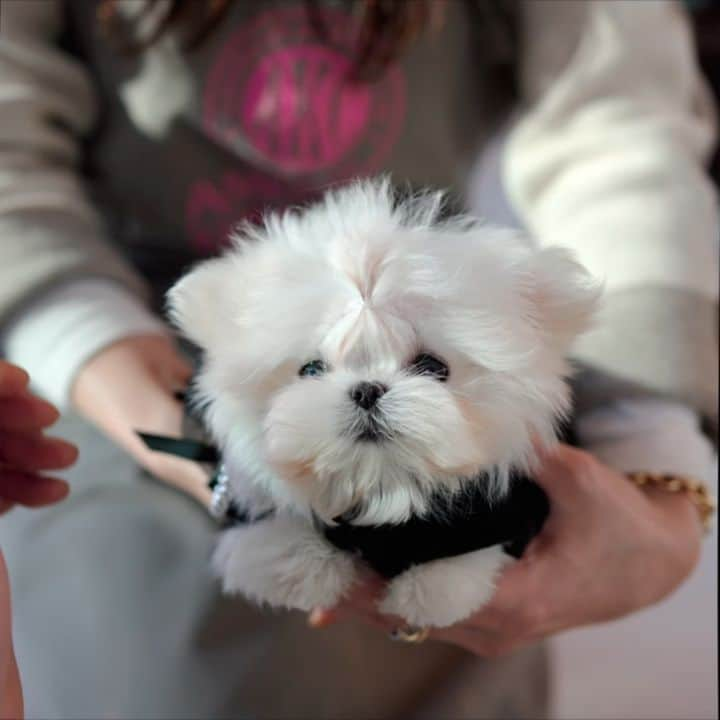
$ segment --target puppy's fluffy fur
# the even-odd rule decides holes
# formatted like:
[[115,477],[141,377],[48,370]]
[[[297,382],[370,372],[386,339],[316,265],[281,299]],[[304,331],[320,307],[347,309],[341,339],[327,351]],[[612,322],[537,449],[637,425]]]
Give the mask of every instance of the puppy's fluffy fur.
[[[599,290],[566,249],[538,248],[517,232],[491,227],[465,216],[440,221],[442,193],[426,193],[398,202],[387,180],[358,182],[331,193],[313,207],[267,216],[262,226],[244,226],[237,232],[232,249],[220,258],[206,261],[180,280],[170,293],[171,314],[183,332],[205,350],[205,361],[196,386],[201,401],[207,405],[207,422],[224,455],[235,495],[254,508],[276,507],[274,517],[225,532],[214,559],[228,591],[239,591],[262,602],[304,609],[334,604],[350,588],[358,570],[356,561],[327,543],[312,525],[312,513],[327,522],[352,509],[360,512],[353,522],[368,524],[399,523],[414,514],[430,511],[430,498],[440,487],[452,492],[480,472],[488,473],[486,493],[496,496],[507,491],[510,470],[530,471],[533,461],[533,438],[548,445],[554,441],[556,420],[569,412],[566,357],[573,339],[589,325]],[[448,625],[472,613],[491,597],[493,578],[506,559],[499,546],[414,567],[391,581],[382,608],[420,625]],[[384,392],[369,411],[354,402],[351,391],[364,381],[380,386]],[[448,369],[448,378],[420,372],[413,361],[421,354],[434,356]]]

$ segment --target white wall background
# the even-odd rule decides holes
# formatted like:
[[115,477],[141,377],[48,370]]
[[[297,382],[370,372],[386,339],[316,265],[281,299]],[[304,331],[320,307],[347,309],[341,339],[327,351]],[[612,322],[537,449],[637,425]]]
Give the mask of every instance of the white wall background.
[[717,598],[718,538],[716,529],[706,539],[703,557],[693,576],[675,594],[659,605],[620,621],[566,633],[553,641],[554,676],[554,717],[558,720],[602,720],[611,718],[619,720],[712,720],[718,718],[718,623]]

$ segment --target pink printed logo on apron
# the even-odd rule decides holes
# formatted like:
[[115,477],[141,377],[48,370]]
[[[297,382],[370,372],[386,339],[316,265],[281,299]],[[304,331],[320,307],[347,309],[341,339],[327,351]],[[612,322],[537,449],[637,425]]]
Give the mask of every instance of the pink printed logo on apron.
[[343,83],[352,63],[337,50],[309,45],[303,45],[274,52],[263,59],[249,77],[243,99],[241,122],[243,131],[250,142],[264,157],[287,172],[313,172],[336,164],[353,148],[366,130],[372,102],[368,85],[351,85]]
[[238,168],[213,179],[199,180],[190,188],[186,213],[190,241],[205,254],[224,240],[216,232],[269,205],[284,205],[314,189],[355,176],[371,174],[382,169],[401,132],[405,114],[405,76],[398,66],[389,67],[378,81],[371,83],[354,83],[348,79],[357,39],[357,24],[352,16],[337,10],[322,10],[326,34],[321,36],[310,22],[305,3],[266,11],[230,35],[217,54],[208,73],[203,99],[202,120],[205,131],[221,145],[238,154]]
[[243,220],[258,221],[262,212],[274,206],[278,197],[282,197],[286,203],[301,203],[304,199],[294,189],[277,180],[252,170],[241,174],[232,170],[227,172],[215,183],[208,180],[197,181],[191,186],[186,205],[186,223],[194,249],[204,255],[212,254],[226,244],[233,229]]

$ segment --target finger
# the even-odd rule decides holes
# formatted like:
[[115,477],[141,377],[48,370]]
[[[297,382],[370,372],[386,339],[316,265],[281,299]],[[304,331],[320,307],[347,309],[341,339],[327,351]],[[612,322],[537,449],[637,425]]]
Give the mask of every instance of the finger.
[[313,624],[311,627],[325,627],[330,624],[352,620],[359,620],[367,624],[389,633],[399,627],[408,624],[402,619],[384,615],[375,607],[370,609],[364,607],[360,608],[355,608],[349,605],[345,605],[333,611],[333,617],[329,620],[325,620],[322,624],[318,625]]
[[532,639],[523,640],[512,637],[504,637],[494,636],[490,633],[479,632],[475,633],[466,631],[462,628],[449,628],[431,632],[430,638],[442,642],[446,642],[464,649],[479,657],[490,658],[496,658],[508,655],[524,646],[536,642]]
[[373,625],[389,630],[399,624],[389,617],[382,615],[375,607],[357,606],[347,603],[330,608],[316,608],[308,615],[308,626],[318,629],[326,627],[351,618],[359,618]]
[[192,376],[192,368],[188,362],[180,355],[174,352],[168,355],[166,364],[158,370],[161,378],[166,388],[174,394],[179,391],[183,393],[186,389]]
[[26,390],[29,382],[29,376],[25,371],[18,367],[9,363],[0,360],[0,396],[6,397],[22,393]]
[[376,601],[363,589],[355,591],[356,597],[343,599],[341,602],[334,606],[326,608],[316,608],[312,610],[308,617],[308,625],[313,628],[323,628],[334,624],[343,619],[356,615],[361,615],[372,616],[377,614],[376,607]]
[[582,499],[592,493],[599,463],[591,454],[579,449],[561,444],[552,449],[541,453],[539,469],[534,473],[534,479],[547,492],[553,507],[553,513],[561,512],[566,515],[577,517],[579,508],[583,505]]
[[399,628],[408,625],[407,621],[398,616],[381,613],[377,600],[371,604],[366,602],[359,602],[349,603],[339,609],[339,619],[344,620],[354,618],[359,619],[390,634]]
[[551,559],[552,554],[541,549],[532,557],[524,556],[503,571],[490,602],[462,623],[446,630],[464,632],[464,646],[480,644],[490,655],[495,650],[513,643],[529,641],[543,635],[553,616],[553,589],[557,586],[558,569]]
[[344,598],[334,606],[326,608],[315,608],[308,616],[309,627],[318,628],[326,627],[337,622],[342,619],[353,615],[362,614],[369,616],[379,615],[377,611],[377,601],[385,585],[384,581],[373,573],[364,573],[352,589],[348,596]]
[[39,430],[50,426],[58,419],[59,413],[53,405],[39,398],[27,394],[12,397],[0,398],[0,430],[22,431]]
[[178,353],[173,356],[174,358],[173,366],[170,368],[172,376],[180,388],[185,388],[191,377],[193,372],[193,369],[191,365],[183,356]]
[[77,458],[78,450],[74,445],[58,438],[46,437],[40,433],[25,433],[5,432],[0,437],[0,461],[19,470],[37,470],[60,469],[65,468],[73,464]]
[[154,375],[160,379],[166,389],[172,392],[186,388],[192,376],[193,370],[192,366],[167,338],[159,338],[151,359]]
[[490,631],[475,627],[469,627],[464,624],[449,627],[436,629],[431,632],[431,637],[437,640],[459,646],[478,655],[491,655],[489,648],[497,644],[497,635]]
[[0,494],[5,502],[15,503],[30,507],[37,507],[55,503],[65,498],[69,492],[69,484],[61,479],[5,468],[0,468]]
[[212,492],[208,485],[208,477],[201,465],[196,462],[162,453],[147,450],[143,447],[136,455],[140,461],[152,474],[196,498],[205,508],[211,504]]
[[309,614],[307,618],[307,624],[313,628],[322,628],[334,623],[338,618],[338,614],[331,609],[318,608],[313,609]]

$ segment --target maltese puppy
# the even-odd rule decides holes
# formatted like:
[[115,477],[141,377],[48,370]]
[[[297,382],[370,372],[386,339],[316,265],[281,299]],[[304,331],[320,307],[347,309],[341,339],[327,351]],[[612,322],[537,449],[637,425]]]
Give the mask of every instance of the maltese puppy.
[[368,566],[388,580],[379,608],[418,626],[445,627],[469,616],[490,599],[499,570],[520,553],[547,514],[547,499],[526,476],[533,469],[535,444],[551,445],[570,405],[566,358],[574,338],[588,327],[599,297],[598,287],[566,249],[538,248],[517,232],[491,227],[465,215],[443,219],[443,193],[423,193],[401,201],[386,180],[358,182],[329,193],[314,206],[267,216],[261,226],[241,226],[225,256],[201,263],[174,286],[169,295],[171,315],[183,333],[205,351],[203,365],[196,381],[196,393],[223,456],[223,485],[232,497],[234,524],[222,533],[213,561],[227,592],[239,592],[260,603],[306,610],[334,605],[346,595]]

